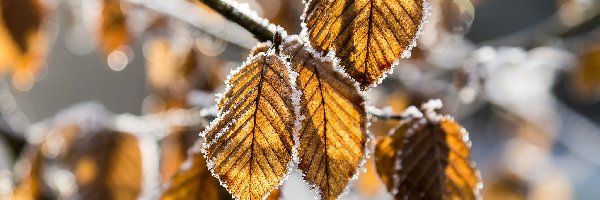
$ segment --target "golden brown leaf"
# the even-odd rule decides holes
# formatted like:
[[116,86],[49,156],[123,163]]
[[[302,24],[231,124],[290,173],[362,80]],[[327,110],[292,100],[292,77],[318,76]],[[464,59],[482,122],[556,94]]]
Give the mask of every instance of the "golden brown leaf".
[[376,84],[400,57],[408,57],[411,49],[416,43],[417,34],[422,25],[426,5],[423,0],[334,0],[310,0],[305,13],[306,31],[313,47],[318,50],[325,51],[335,50],[336,56],[341,60],[341,64],[350,76],[360,83],[361,89],[365,90]]
[[573,76],[573,86],[575,87],[575,91],[584,99],[595,99],[600,98],[600,45],[593,45],[582,57],[580,63],[578,67],[574,69]]
[[266,199],[267,200],[279,200],[281,197],[281,193],[280,189],[275,189],[275,191],[274,189]]
[[220,199],[221,195],[219,191],[221,187],[217,179],[213,177],[206,166],[206,162],[203,155],[196,153],[191,155],[184,164],[184,168],[179,170],[172,178],[171,182],[168,183],[168,187],[161,196],[161,200],[199,200],[203,199],[216,200]]
[[141,191],[142,177],[142,169],[141,154],[138,142],[136,137],[129,134],[107,130],[93,134],[89,134],[82,138],[76,144],[76,149],[77,153],[73,167],[76,180],[79,188],[77,199],[108,199],[121,200],[136,199]]
[[508,172],[502,172],[492,179],[488,179],[489,182],[486,182],[486,186],[483,190],[483,194],[484,199],[489,200],[524,200],[528,199],[528,194],[531,193],[530,183],[524,180],[520,177],[512,173]]
[[358,88],[352,80],[343,74],[336,71],[333,62],[322,59],[308,51],[306,46],[298,40],[292,40],[283,44],[283,53],[289,56],[293,70],[299,73],[296,84],[302,92],[300,114],[307,118],[302,121],[299,133],[300,140],[299,151],[300,162],[298,168],[303,171],[304,179],[320,188],[320,194],[323,199],[336,199],[343,191],[348,183],[357,172],[357,168],[364,160],[364,149],[367,138],[366,129],[365,99],[359,93]]
[[127,17],[121,8],[121,1],[117,0],[103,0],[103,4],[101,14],[100,24],[99,31],[99,39],[100,45],[105,54],[109,54],[113,51],[118,49],[122,46],[127,45],[130,39],[129,31],[127,25]]
[[181,165],[188,157],[188,151],[193,145],[199,138],[198,134],[201,130],[185,127],[175,127],[172,133],[171,133],[166,137],[162,139],[161,144],[161,154],[160,169],[163,182],[169,179],[177,172]]
[[292,130],[295,117],[292,96],[295,87],[289,82],[291,75],[289,69],[281,58],[271,52],[261,53],[251,58],[228,78],[228,88],[223,95],[219,105],[220,111],[219,116],[203,134],[207,142],[203,148],[209,168],[233,195],[241,199],[260,199],[266,196],[271,190],[280,185],[283,178],[289,174],[289,167],[292,162],[293,137]]
[[1,12],[0,17],[0,72],[12,71],[12,83],[15,88],[22,91],[30,90],[35,80],[35,75],[38,74],[43,64],[47,52],[46,31],[42,31],[43,21],[47,15],[42,3],[37,0],[0,0],[0,8]]
[[[402,125],[390,136],[380,141],[376,149],[377,165],[378,172],[387,185],[389,190],[393,192],[396,199],[479,199],[480,179],[479,174],[470,161],[470,145],[468,139],[468,133],[450,117],[428,115],[422,118],[414,118]],[[390,178],[390,170],[394,173]]]
[[[390,136],[380,138],[376,144],[374,157],[376,164],[376,168],[381,180],[384,182],[388,190],[389,191],[393,191],[394,187],[393,179],[395,171],[395,159],[397,155],[398,150],[402,148],[404,140],[404,134],[410,126],[403,125],[394,130]],[[414,122],[408,122],[411,123],[416,123]]]

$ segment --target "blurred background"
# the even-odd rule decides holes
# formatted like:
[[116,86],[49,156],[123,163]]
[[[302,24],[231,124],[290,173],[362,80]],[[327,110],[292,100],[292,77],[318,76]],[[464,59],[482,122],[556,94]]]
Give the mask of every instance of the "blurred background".
[[[121,182],[120,188],[138,188],[131,191],[120,191],[124,199],[157,199],[160,185],[168,180],[185,160],[187,150],[210,119],[196,114],[214,107],[215,94],[224,91],[223,82],[230,70],[240,65],[257,42],[245,29],[227,21],[200,3],[183,0],[162,1],[146,0],[1,0],[0,69],[6,76],[0,83],[0,111],[2,115],[0,142],[0,199],[61,199],[75,197],[101,199],[102,190],[111,191]],[[487,199],[600,199],[600,165],[600,2],[592,0],[431,0],[433,14],[411,58],[401,62],[382,84],[366,93],[372,105],[398,114],[411,105],[419,105],[429,99],[438,98],[445,102],[441,113],[453,115],[470,133],[473,160],[481,172],[484,185],[482,196]],[[239,0],[273,23],[283,26],[291,34],[300,33],[300,16],[304,8],[301,0]],[[365,171],[342,199],[390,199],[370,160]],[[310,198],[311,192],[296,193],[306,188],[296,171],[280,192],[284,199]],[[131,174],[114,166],[124,163],[139,174],[128,175],[130,181],[118,181],[105,177],[101,180],[93,173]],[[371,131],[381,137],[395,126],[395,122],[374,120]],[[23,37],[10,36],[21,32]]]

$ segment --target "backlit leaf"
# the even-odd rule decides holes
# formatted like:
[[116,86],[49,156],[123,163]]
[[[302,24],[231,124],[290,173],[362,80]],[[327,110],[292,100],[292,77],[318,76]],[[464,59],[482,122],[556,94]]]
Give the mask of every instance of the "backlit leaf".
[[220,186],[218,180],[212,176],[206,165],[206,161],[202,154],[196,153],[190,156],[177,173],[173,177],[169,184],[168,182],[168,187],[163,193],[161,197],[162,200],[199,200],[204,199],[217,200],[221,198],[219,191]]
[[336,199],[343,191],[349,182],[357,172],[357,168],[364,162],[364,151],[367,138],[365,104],[364,98],[360,94],[358,88],[350,78],[334,69],[334,63],[330,60],[324,60],[307,49],[308,47],[298,40],[292,40],[283,44],[283,53],[289,56],[294,70],[299,73],[296,84],[302,93],[300,104],[300,114],[306,118],[302,121],[299,133],[300,143],[298,151],[300,160],[298,167],[302,172],[306,181],[319,188],[322,199]]
[[425,20],[423,19],[427,12],[425,8],[427,4],[422,0],[309,0],[304,17],[307,34],[314,48],[321,51],[335,51],[335,56],[341,60],[341,64],[350,76],[360,83],[361,89],[365,90],[374,85],[382,78],[386,72],[390,72],[393,65],[401,57],[410,57],[410,51],[416,44],[416,39]]
[[235,197],[242,199],[259,199],[266,197],[268,193],[281,184],[282,180],[289,174],[289,168],[292,162],[293,148],[293,124],[295,120],[294,105],[292,98],[295,85],[289,80],[295,77],[283,60],[272,51],[251,56],[247,62],[231,74],[228,80],[228,87],[222,97],[219,109],[219,116],[203,134],[207,142],[203,147],[209,168],[213,173]]
[[117,0],[102,0],[103,4],[101,14],[99,32],[99,40],[101,48],[105,54],[108,54],[122,46],[127,45],[130,39],[129,31],[127,25],[127,19],[126,15],[121,8],[121,1]]
[[395,159],[397,155],[399,149],[401,149],[404,141],[404,135],[409,127],[409,126],[404,125],[399,127],[395,130],[393,130],[393,134],[387,137],[383,137],[380,139],[378,141],[375,148],[375,159],[377,172],[379,173],[380,178],[385,184],[388,190],[389,191],[393,191],[394,185],[393,179],[395,171]]
[[378,142],[375,155],[378,172],[388,188],[394,195],[395,199],[479,199],[480,179],[479,174],[470,161],[470,143],[468,139],[468,133],[456,122],[452,118],[431,113],[423,117],[415,117],[405,122],[391,135]]
[[75,160],[73,168],[78,187],[77,199],[112,199],[117,200],[136,199],[141,191],[142,177],[142,167],[141,154],[138,142],[136,137],[129,134],[107,130],[100,132],[87,135],[76,142],[76,151]]

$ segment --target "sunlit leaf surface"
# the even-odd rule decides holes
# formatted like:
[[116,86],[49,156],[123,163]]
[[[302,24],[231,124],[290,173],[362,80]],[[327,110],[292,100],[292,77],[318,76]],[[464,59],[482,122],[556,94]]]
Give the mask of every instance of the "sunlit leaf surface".
[[119,200],[136,199],[141,191],[142,179],[142,166],[141,153],[139,148],[139,144],[136,137],[130,134],[112,131],[104,131],[87,135],[76,142],[75,162],[73,168],[78,187],[77,199],[112,199]]
[[360,164],[364,161],[363,155],[367,138],[366,129],[366,118],[364,98],[360,95],[358,88],[351,79],[334,69],[334,63],[330,60],[324,60],[310,52],[304,44],[297,40],[293,40],[283,45],[283,53],[289,56],[293,70],[299,73],[297,80],[298,89],[302,91],[300,112],[306,119],[302,121],[299,133],[300,140],[299,153],[300,162],[298,168],[303,171],[304,179],[320,188],[320,194],[323,199],[335,199],[341,194],[357,171]]
[[435,116],[437,117],[414,118],[401,125],[393,134],[379,141],[376,150],[376,161],[378,172],[388,188],[394,195],[395,199],[479,199],[480,179],[479,174],[470,161],[470,145],[466,131],[457,123],[449,117]]
[[167,184],[168,186],[161,196],[161,200],[193,200],[212,199],[216,200],[220,199],[221,194],[219,192],[220,185],[217,179],[211,175],[206,165],[206,162],[202,154],[192,154],[175,175],[173,176],[171,181]]
[[418,31],[422,24],[425,13],[423,0],[310,0],[307,6],[304,22],[306,22],[307,34],[314,48],[321,51],[336,50],[336,56],[341,60],[341,64],[349,75],[358,82],[363,90],[376,84],[383,77],[385,73],[390,71],[392,66],[401,56],[406,57],[410,56],[410,49],[416,45],[416,39]]
[[280,185],[282,180],[289,172],[289,167],[292,161],[293,137],[294,109],[292,97],[294,87],[290,81],[292,75],[282,59],[271,51],[266,53],[260,53],[252,57],[228,78],[228,88],[221,98],[219,109],[219,118],[215,120],[204,134],[207,143],[204,148],[209,168],[233,195],[241,199],[261,199],[276,187]]

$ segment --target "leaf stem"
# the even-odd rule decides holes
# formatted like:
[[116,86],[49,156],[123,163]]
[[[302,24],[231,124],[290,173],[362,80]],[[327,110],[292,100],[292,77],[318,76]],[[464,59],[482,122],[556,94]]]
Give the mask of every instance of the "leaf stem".
[[252,16],[238,8],[231,0],[197,0],[203,3],[210,7],[222,15],[229,20],[238,24],[247,30],[254,35],[256,39],[263,42],[265,41],[272,40],[275,34],[273,33],[276,32],[268,28],[275,25],[269,23],[266,19],[256,16]]

